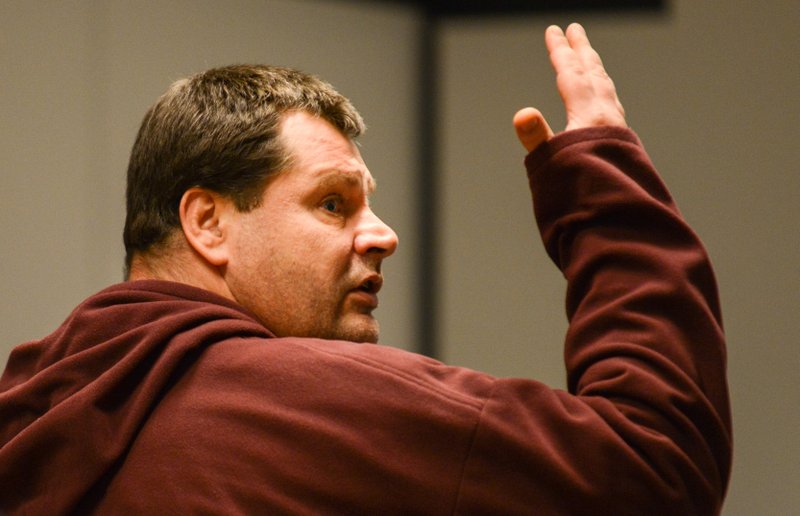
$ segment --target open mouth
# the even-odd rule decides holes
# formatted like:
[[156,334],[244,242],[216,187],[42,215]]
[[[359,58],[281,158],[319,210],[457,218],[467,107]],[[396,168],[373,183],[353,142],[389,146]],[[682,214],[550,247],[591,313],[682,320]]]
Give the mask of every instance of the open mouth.
[[382,286],[382,278],[377,275],[373,275],[368,278],[361,283],[356,289],[363,292],[374,295],[378,293]]

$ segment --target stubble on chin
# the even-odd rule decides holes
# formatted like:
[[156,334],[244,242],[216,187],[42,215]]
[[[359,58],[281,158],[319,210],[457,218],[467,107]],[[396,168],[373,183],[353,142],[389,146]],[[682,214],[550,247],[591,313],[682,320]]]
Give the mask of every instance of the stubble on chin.
[[379,323],[375,318],[367,314],[360,314],[356,317],[360,320],[354,321],[343,321],[329,332],[327,336],[321,338],[332,340],[339,340],[360,343],[377,343],[379,338]]
[[335,296],[340,300],[334,310],[325,310],[320,307],[329,323],[327,335],[321,338],[359,343],[377,343],[379,336],[379,324],[373,314],[373,309],[360,306],[353,303],[349,296],[349,286]]

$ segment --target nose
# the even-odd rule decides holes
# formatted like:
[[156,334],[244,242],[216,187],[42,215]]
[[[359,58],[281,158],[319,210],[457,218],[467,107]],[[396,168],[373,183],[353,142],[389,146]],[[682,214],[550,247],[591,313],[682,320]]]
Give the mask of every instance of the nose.
[[377,254],[382,258],[386,258],[394,253],[398,244],[398,239],[397,235],[392,228],[385,223],[368,208],[365,208],[362,218],[359,222],[359,226],[354,241],[354,248],[357,253],[362,255],[371,254]]

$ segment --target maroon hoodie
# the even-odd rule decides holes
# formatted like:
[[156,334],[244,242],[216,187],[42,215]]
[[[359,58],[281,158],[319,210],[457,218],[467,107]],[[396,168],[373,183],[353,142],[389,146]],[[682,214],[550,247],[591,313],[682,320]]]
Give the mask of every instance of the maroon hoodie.
[[704,249],[679,214],[634,134],[624,129],[602,128],[566,132],[537,149],[526,160],[537,220],[547,251],[568,281],[567,310],[570,321],[565,348],[569,392],[554,390],[533,380],[497,378],[389,347],[302,338],[278,338],[235,302],[187,285],[158,280],[117,284],[84,301],[52,336],[16,347],[0,380],[0,508],[12,514],[108,513],[121,514],[277,514],[281,513],[368,514],[711,514],[719,512],[730,469],[731,442],[723,334],[714,277]]

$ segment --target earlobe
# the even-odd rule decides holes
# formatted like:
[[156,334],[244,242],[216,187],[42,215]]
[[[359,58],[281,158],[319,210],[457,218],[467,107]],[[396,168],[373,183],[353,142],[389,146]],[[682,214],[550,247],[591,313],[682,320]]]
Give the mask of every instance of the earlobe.
[[183,231],[187,241],[192,248],[211,265],[218,267],[226,265],[228,261],[228,251],[226,243],[226,213],[231,207],[229,201],[215,192],[200,188],[192,188],[183,193],[179,208],[179,215]]

